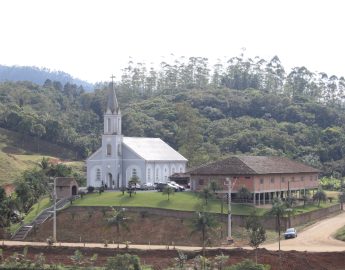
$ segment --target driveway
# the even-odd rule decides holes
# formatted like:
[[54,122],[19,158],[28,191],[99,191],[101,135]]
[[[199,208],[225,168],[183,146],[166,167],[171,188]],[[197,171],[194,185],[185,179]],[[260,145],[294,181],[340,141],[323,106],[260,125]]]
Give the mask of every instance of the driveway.
[[[343,212],[336,216],[326,219],[320,221],[308,227],[303,231],[298,233],[298,237],[293,239],[285,240],[281,240],[281,250],[311,251],[312,252],[324,252],[345,251],[345,242],[337,240],[332,237],[339,228],[345,226],[345,212]],[[272,250],[278,250],[278,241],[277,243],[263,245],[260,247]]]

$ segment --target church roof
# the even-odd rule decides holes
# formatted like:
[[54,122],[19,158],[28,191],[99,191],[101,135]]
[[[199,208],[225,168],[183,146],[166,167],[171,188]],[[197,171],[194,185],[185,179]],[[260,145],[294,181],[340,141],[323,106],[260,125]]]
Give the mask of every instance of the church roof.
[[294,161],[284,157],[270,156],[233,156],[228,158],[208,164],[202,166],[193,170],[189,171],[190,174],[225,175],[239,175],[244,174],[251,175],[274,174],[297,173],[317,173],[321,171],[312,167],[299,162]]
[[187,159],[185,158],[166,143],[159,138],[149,138],[127,137],[123,137],[123,144],[132,150],[137,154],[144,159],[148,161],[187,161]]
[[118,103],[117,100],[114,85],[112,81],[108,97],[107,107],[106,110],[110,110],[113,113],[118,113],[119,109]]

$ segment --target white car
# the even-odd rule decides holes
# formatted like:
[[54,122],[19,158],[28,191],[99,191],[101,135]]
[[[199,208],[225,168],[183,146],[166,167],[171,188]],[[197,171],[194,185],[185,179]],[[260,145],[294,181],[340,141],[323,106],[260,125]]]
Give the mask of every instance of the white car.
[[291,238],[296,238],[297,236],[297,232],[295,228],[288,228],[284,234],[284,238],[286,239]]

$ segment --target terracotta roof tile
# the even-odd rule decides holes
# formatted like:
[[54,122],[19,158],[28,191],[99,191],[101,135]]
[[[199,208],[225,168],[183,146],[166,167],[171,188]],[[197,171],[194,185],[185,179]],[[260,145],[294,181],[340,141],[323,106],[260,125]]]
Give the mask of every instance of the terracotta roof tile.
[[219,175],[241,175],[270,174],[293,173],[311,173],[309,172],[317,173],[321,171],[305,164],[282,157],[270,156],[272,157],[264,156],[233,156],[222,160],[204,165],[188,172],[192,175],[194,174]]

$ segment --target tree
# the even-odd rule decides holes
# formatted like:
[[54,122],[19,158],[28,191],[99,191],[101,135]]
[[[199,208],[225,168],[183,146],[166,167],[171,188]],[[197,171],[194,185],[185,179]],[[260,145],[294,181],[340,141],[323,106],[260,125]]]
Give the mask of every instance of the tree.
[[313,200],[318,202],[318,207],[320,207],[320,203],[321,201],[325,202],[327,198],[326,193],[321,189],[319,189],[313,196]]
[[162,194],[165,195],[169,196],[168,197],[168,202],[169,200],[170,195],[174,194],[175,189],[173,187],[167,186],[165,187],[164,188]]
[[219,188],[218,183],[215,181],[211,181],[209,184],[209,188],[211,189],[213,193],[215,193],[217,189],[218,191]]
[[274,198],[272,201],[272,207],[270,211],[269,210],[268,215],[274,216],[276,219],[277,224],[278,238],[279,250],[280,252],[280,247],[281,229],[281,219],[284,217],[286,208],[286,204],[282,202],[283,201],[279,198]]
[[192,221],[192,228],[193,226],[192,234],[197,232],[202,234],[202,240],[203,254],[205,257],[205,252],[206,238],[212,229],[216,227],[218,225],[213,215],[210,214],[206,212],[197,212],[195,217]]
[[212,198],[213,196],[213,194],[212,194],[210,189],[207,187],[205,187],[199,194],[199,195],[203,200],[204,198],[205,204],[206,205],[208,204],[208,200]]
[[251,197],[251,193],[247,188],[243,186],[243,187],[240,188],[237,193],[236,197],[238,197],[239,198],[241,202],[247,202]]
[[129,181],[128,184],[129,188],[134,188],[134,191],[136,191],[136,188],[139,183],[140,185],[140,181],[138,177],[139,176],[133,175]]
[[246,224],[246,228],[249,234],[249,238],[250,240],[249,242],[252,247],[255,248],[255,259],[257,265],[257,252],[259,245],[265,241],[266,239],[266,232],[264,228],[260,222],[255,212],[253,212],[247,220]]
[[129,219],[125,216],[125,209],[121,209],[115,210],[117,209],[112,208],[113,212],[112,217],[108,218],[107,220],[107,224],[110,226],[114,226],[116,227],[118,244],[118,248],[119,248],[120,236],[120,229],[123,228],[129,231],[128,222]]

